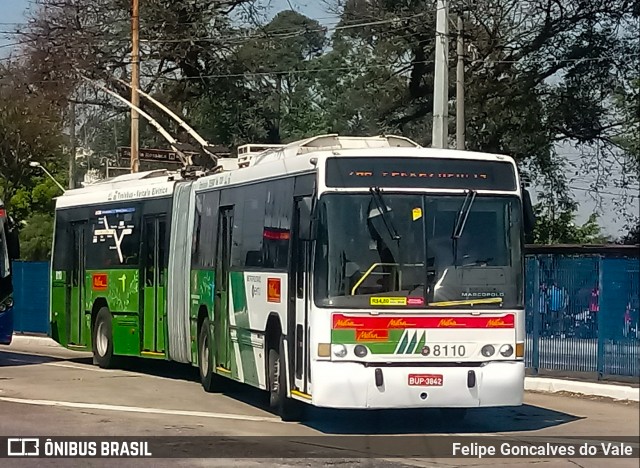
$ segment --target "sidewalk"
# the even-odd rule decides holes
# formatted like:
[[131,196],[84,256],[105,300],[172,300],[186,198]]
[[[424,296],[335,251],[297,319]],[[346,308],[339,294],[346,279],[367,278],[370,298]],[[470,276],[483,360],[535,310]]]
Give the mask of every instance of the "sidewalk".
[[[12,344],[18,344],[22,346],[27,346],[31,345],[57,348],[61,348],[61,346],[49,337],[45,335],[37,334],[13,334],[12,340]],[[10,349],[11,345],[10,346],[6,349]],[[4,348],[0,348],[1,351]]]
[[[607,383],[570,379],[568,378],[527,376],[525,379],[525,390],[532,391],[549,393],[566,392],[594,397],[604,397],[618,400],[633,401],[637,402],[640,401],[640,389],[637,385],[629,384]],[[13,343],[22,346],[31,346],[64,349],[50,338],[42,335],[23,335],[19,334],[13,336]],[[11,346],[4,348],[0,348],[0,352],[4,349],[10,350]]]
[[538,377],[528,377],[525,377],[525,390],[550,393],[562,392],[566,392],[595,397],[604,397],[619,400],[633,401],[637,402],[640,401],[640,388],[631,385],[583,381],[560,378]]

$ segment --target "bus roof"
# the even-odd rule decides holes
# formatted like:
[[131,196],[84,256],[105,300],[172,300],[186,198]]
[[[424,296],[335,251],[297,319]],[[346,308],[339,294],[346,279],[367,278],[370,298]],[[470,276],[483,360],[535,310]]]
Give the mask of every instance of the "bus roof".
[[102,180],[78,189],[69,190],[56,199],[56,209],[96,204],[118,201],[162,197],[171,195],[176,181],[182,180],[179,173],[164,170],[159,170],[126,174],[113,178]]
[[[332,134],[317,136],[284,145],[269,145],[249,144],[238,147],[238,158],[226,158],[219,160],[223,170],[216,174],[201,177],[195,184],[196,191],[227,185],[233,185],[315,171],[328,157],[386,157],[447,158],[509,162],[515,165],[514,160],[508,156],[485,153],[447,149],[425,148],[402,136],[348,137]],[[176,182],[185,181],[179,173],[164,169],[123,175],[100,181],[82,188],[67,191],[56,200],[56,208],[63,208],[112,202],[117,201],[164,197],[172,195]]]

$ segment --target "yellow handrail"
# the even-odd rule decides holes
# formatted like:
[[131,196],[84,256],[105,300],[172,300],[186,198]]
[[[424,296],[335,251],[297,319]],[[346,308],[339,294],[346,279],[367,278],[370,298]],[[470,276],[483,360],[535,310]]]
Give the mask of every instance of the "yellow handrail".
[[357,289],[371,273],[373,270],[379,266],[397,266],[400,264],[396,263],[373,263],[370,267],[356,283],[353,287],[351,291],[351,295],[355,295],[355,292]]

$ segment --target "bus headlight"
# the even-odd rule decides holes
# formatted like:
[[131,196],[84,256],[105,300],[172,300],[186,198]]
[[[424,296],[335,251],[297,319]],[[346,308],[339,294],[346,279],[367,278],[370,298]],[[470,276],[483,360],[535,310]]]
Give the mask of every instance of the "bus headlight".
[[8,298],[5,302],[6,308],[10,308],[13,307],[14,303],[13,299],[12,298]]
[[4,312],[7,308],[4,303],[0,303],[0,312]]
[[361,345],[357,345],[354,349],[354,352],[357,357],[362,358],[366,356],[368,352],[367,348],[365,346]]
[[336,344],[332,345],[332,351],[335,357],[342,358],[346,356],[347,352],[347,350],[345,346],[341,344]]
[[513,354],[513,350],[514,351],[512,346],[508,344],[502,345],[499,351],[502,356],[506,358],[511,356]]
[[495,351],[495,347],[489,344],[482,347],[481,352],[481,354],[485,357],[490,357],[494,355]]

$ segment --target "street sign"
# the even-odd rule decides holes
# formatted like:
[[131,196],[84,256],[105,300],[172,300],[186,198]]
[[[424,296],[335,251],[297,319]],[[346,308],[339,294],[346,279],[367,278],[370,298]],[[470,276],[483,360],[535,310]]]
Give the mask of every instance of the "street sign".
[[[181,164],[180,159],[175,151],[171,150],[139,148],[139,159],[143,161],[168,162],[171,163]],[[118,147],[118,157],[125,159],[130,159],[131,155],[131,151],[130,147]],[[195,155],[195,152],[184,152],[185,155]]]

